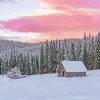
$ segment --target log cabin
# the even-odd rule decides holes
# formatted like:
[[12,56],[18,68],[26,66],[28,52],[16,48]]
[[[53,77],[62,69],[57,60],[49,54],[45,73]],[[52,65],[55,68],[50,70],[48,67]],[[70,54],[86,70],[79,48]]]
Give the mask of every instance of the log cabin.
[[58,66],[56,70],[58,74],[59,77],[79,77],[86,76],[86,72],[87,70],[84,64],[83,65],[83,61],[69,61],[63,60],[65,61],[61,61],[61,62]]

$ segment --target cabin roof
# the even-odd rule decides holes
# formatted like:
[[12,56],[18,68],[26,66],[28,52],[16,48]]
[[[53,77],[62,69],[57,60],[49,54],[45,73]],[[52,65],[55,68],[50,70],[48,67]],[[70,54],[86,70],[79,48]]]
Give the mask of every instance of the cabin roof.
[[83,61],[68,61],[64,60],[63,62],[62,60],[62,63],[67,73],[68,72],[86,72],[87,70],[84,64],[83,65]]

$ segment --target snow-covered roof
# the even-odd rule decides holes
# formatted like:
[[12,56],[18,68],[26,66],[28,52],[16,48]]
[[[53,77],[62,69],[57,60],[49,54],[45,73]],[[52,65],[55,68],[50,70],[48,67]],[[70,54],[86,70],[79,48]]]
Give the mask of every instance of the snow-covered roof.
[[68,61],[64,60],[63,62],[62,60],[62,63],[64,67],[67,72],[86,72],[87,70],[85,66],[82,61]]

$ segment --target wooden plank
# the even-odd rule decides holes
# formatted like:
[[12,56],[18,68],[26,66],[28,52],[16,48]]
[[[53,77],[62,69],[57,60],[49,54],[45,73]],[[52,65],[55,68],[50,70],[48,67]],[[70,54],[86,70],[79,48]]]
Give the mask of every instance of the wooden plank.
[[16,79],[25,78],[27,76],[22,76],[18,77],[12,77],[12,79]]

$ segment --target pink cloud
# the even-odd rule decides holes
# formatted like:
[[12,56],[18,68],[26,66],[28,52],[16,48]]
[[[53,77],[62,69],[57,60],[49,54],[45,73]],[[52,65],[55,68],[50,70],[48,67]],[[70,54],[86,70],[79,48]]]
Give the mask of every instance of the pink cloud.
[[99,30],[100,26],[100,16],[95,16],[95,17],[79,14],[77,14],[73,16],[68,16],[64,14],[50,14],[52,15],[42,16],[38,16],[28,17],[24,17],[19,19],[7,21],[3,24],[4,28],[3,26],[4,29],[8,29],[16,31],[29,32],[60,32],[75,31],[79,31],[79,30],[83,31],[92,30],[90,31],[95,30]]
[[91,0],[91,2],[88,0],[42,0],[45,2],[49,5],[50,5],[50,7],[54,9],[59,10],[66,14],[72,15],[75,16],[73,15],[78,13],[87,15],[96,16],[100,15],[100,0]]
[[65,6],[69,5],[72,6],[79,8],[81,7],[86,8],[100,8],[100,0],[90,0],[92,1],[88,0],[42,0],[44,1],[50,5],[53,6],[55,5],[56,6],[62,5]]

